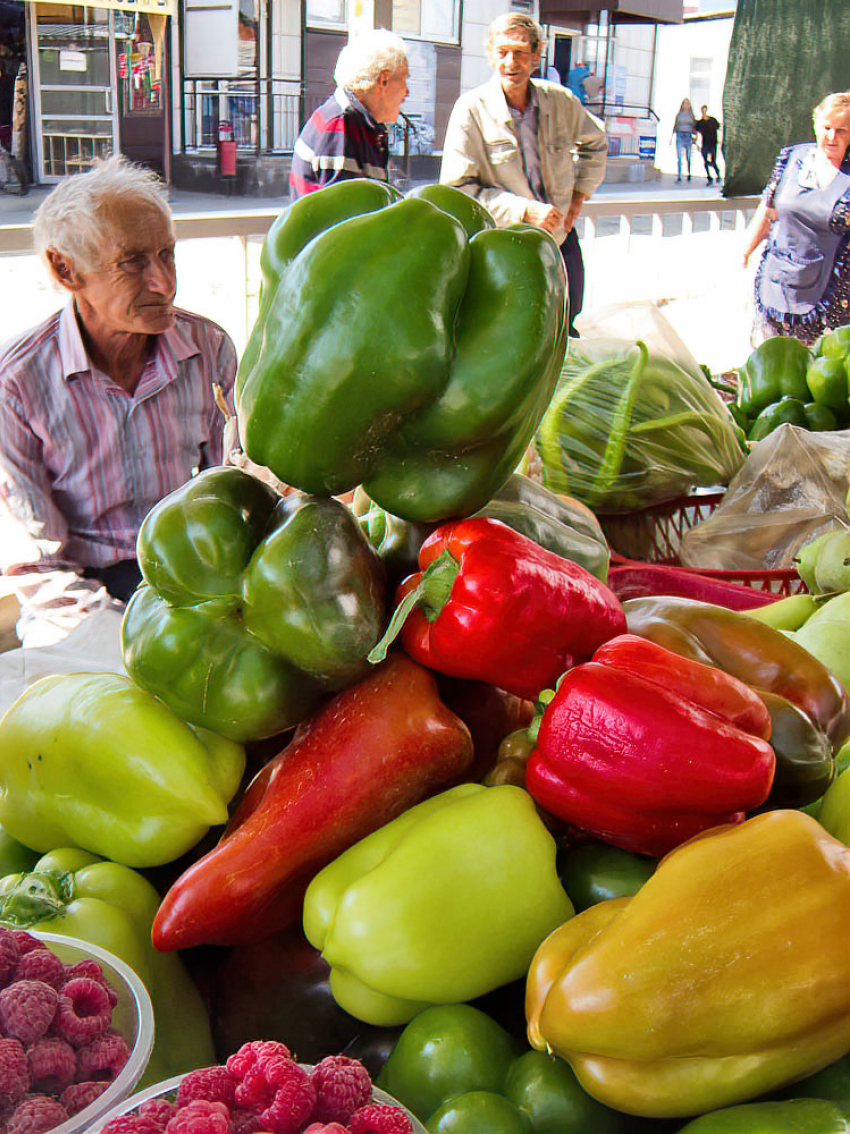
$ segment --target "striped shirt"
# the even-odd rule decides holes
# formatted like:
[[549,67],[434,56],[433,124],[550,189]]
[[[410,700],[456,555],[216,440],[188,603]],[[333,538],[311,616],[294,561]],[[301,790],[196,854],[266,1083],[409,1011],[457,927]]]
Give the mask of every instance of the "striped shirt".
[[132,395],[94,368],[85,351],[73,306],[69,305],[0,350],[0,497],[32,540],[32,563],[3,564],[15,574],[31,569],[103,567],[135,556],[136,538],[144,516],[156,502],[188,480],[200,468],[221,463],[223,418],[215,402],[213,384],[218,384],[231,404],[237,357],[232,342],[219,326],[198,316],[177,310],[174,326],[159,336]]
[[327,185],[347,179],[362,177],[388,181],[388,140],[385,126],[377,122],[353,94],[338,87],[334,94],[315,110],[295,143],[290,176],[290,187],[293,200]]

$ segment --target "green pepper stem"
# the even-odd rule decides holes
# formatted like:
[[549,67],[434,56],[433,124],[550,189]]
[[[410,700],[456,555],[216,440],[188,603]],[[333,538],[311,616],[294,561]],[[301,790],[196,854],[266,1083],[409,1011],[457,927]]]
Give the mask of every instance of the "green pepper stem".
[[14,885],[0,899],[0,923],[26,929],[39,922],[59,915],[73,897],[73,876],[67,873],[59,874],[44,871],[20,875]]
[[456,578],[460,570],[460,563],[449,551],[445,551],[424,570],[417,586],[404,597],[394,611],[384,635],[370,652],[367,660],[372,664],[378,664],[384,660],[390,647],[400,633],[408,616],[415,607],[420,607],[430,623],[436,621],[449,599]]

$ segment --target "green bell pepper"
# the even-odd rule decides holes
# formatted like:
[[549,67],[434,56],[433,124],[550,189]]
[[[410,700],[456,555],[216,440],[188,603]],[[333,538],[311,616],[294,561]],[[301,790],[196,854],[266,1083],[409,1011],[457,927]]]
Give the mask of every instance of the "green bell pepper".
[[239,369],[235,394],[241,439],[248,458],[271,469],[281,481],[320,495],[340,494],[362,483],[371,497],[391,513],[406,519],[432,522],[474,512],[490,499],[517,465],[552,394],[566,351],[566,280],[560,251],[547,233],[527,225],[481,229],[459,192],[443,185],[434,204],[424,194],[393,202],[384,188],[353,179],[297,200],[268,236],[273,248],[265,257],[262,308]]
[[399,1100],[433,1131],[450,1131],[460,1134],[520,1129],[536,1134],[615,1134],[624,1129],[622,1116],[596,1102],[580,1087],[572,1070],[558,1057],[528,1050],[520,1055],[515,1039],[496,1021],[472,1005],[457,1004],[433,1007],[418,1014],[404,1029],[381,1071],[377,1084]]
[[304,933],[331,966],[330,988],[339,1005],[358,1019],[377,1024],[402,1024],[430,1004],[463,1002],[523,976],[539,943],[574,911],[556,876],[554,841],[538,815],[531,797],[519,787],[463,784],[417,805],[347,850],[313,879],[304,900]]
[[227,804],[239,786],[245,764],[245,750],[236,743],[187,725],[159,700],[120,675],[94,673],[46,677],[28,687],[0,720],[0,822],[13,838],[42,853],[59,846],[77,846],[129,866],[146,867],[170,862],[194,846],[210,827],[227,821]]
[[850,1120],[835,1103],[808,1098],[777,1102],[750,1103],[708,1113],[694,1120],[681,1129],[680,1134],[848,1134],[850,1130]]
[[823,796],[817,817],[822,826],[832,835],[846,845],[850,846],[850,766],[847,766],[847,761],[850,756],[850,741],[847,741],[835,756],[836,777]]
[[739,372],[738,389],[738,405],[750,419],[754,417],[787,395],[801,402],[810,401],[809,388],[806,381],[806,373],[811,361],[811,353],[805,345],[793,337],[779,336],[767,339],[755,349]]
[[384,630],[384,566],[346,508],[336,501],[293,494],[280,499],[268,486],[236,467],[206,470],[157,504],[146,517],[138,538],[139,563],[146,582],[132,598],[125,613],[122,634],[125,667],[139,685],[158,696],[187,721],[238,741],[270,736],[301,721],[311,710],[322,692],[337,690],[358,680],[369,669],[365,658]]
[[826,734],[814,725],[810,717],[797,706],[785,698],[764,690],[759,690],[759,695],[765,703],[771,718],[771,733],[769,741],[776,755],[776,770],[770,793],[762,809],[800,808],[820,798],[829,787],[834,775],[834,765],[832,744]]
[[803,407],[807,428],[812,431],[831,431],[838,428],[839,422],[835,412],[827,406],[814,402],[806,402]]
[[813,360],[807,371],[807,383],[811,396],[815,403],[834,410],[848,410],[848,375],[843,357],[832,357],[822,356]]
[[603,843],[594,841],[575,844],[559,850],[557,864],[559,877],[577,912],[603,901],[633,896],[655,871],[656,863],[654,859]]
[[0,828],[0,879],[8,874],[14,874],[26,872],[30,870],[39,857],[38,852],[33,851],[16,840],[4,829]]
[[755,442],[763,439],[781,425],[788,424],[804,428],[808,428],[804,404],[801,400],[790,396],[784,396],[777,401],[770,404],[760,412],[753,422],[748,432],[748,440]]
[[159,895],[152,885],[136,871],[75,848],[60,848],[38,859],[30,871],[0,877],[0,924],[10,928],[60,934],[97,945],[121,958],[135,971],[149,991],[155,1012],[155,1043],[143,1082],[152,1083],[215,1061],[209,1020],[201,995],[176,954],[157,953],[151,942],[151,926],[159,904]]

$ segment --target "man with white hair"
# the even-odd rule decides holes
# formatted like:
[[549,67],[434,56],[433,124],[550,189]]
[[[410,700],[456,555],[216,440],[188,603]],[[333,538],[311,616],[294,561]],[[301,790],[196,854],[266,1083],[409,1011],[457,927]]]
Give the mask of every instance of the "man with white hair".
[[337,88],[332,96],[316,109],[303,128],[294,148],[290,178],[291,197],[295,199],[322,187],[346,179],[363,177],[388,181],[388,143],[386,127],[396,121],[407,93],[408,63],[404,42],[400,37],[383,28],[353,37],[340,52],[334,73]]
[[68,294],[69,304],[36,327],[0,349],[0,499],[26,536],[24,561],[3,564],[8,574],[30,574],[33,593],[44,572],[59,572],[65,583],[54,596],[54,607],[85,605],[86,598],[103,586],[112,596],[125,601],[139,580],[135,538],[148,509],[203,467],[221,463],[223,418],[216,401],[231,403],[237,354],[226,332],[210,321],[176,308],[175,230],[163,186],[153,174],[114,156],[86,173],[67,178],[41,204],[34,221],[34,241],[54,281]]

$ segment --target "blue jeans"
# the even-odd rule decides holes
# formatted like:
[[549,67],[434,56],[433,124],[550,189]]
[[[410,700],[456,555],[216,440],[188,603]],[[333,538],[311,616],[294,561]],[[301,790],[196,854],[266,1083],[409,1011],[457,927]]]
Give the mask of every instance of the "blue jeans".
[[682,178],[682,170],[683,156],[685,160],[688,178],[691,173],[690,166],[690,161],[693,138],[692,134],[685,132],[676,132],[677,172],[678,179]]

